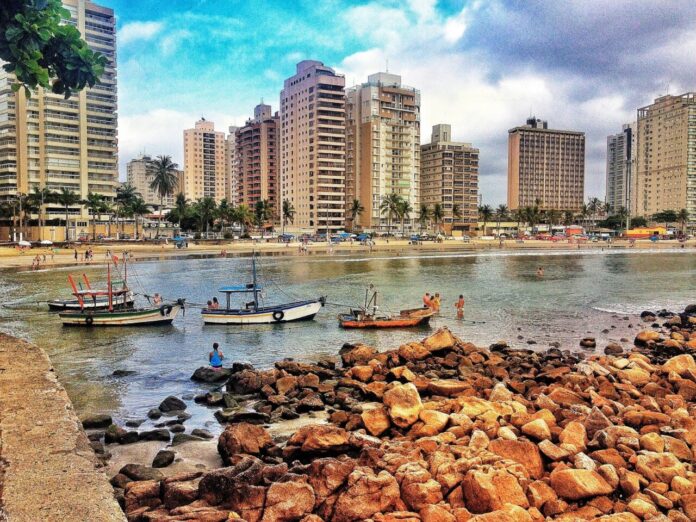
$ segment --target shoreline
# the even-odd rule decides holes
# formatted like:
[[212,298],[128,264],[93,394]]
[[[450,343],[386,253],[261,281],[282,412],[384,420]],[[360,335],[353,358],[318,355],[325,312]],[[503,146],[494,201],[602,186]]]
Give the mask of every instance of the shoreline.
[[[642,313],[644,328],[626,348],[610,342],[600,353],[570,352],[552,348],[543,352],[508,347],[503,341],[482,349],[455,337],[446,328],[383,353],[365,345],[344,345],[337,357],[311,363],[279,360],[271,370],[257,370],[240,362],[227,370],[223,392],[257,401],[250,411],[222,406],[225,428],[216,445],[224,467],[180,473],[181,468],[151,470],[149,462],[136,462],[142,468],[122,467],[112,480],[130,521],[162,519],[196,513],[207,521],[239,517],[252,522],[285,516],[306,522],[367,520],[377,522],[411,521],[415,522],[593,520],[636,522],[661,515],[675,521],[693,520],[696,515],[696,473],[692,463],[696,442],[696,360],[696,306],[689,306],[685,314]],[[208,393],[195,400],[219,405],[225,395]],[[312,423],[311,412],[328,413],[328,423]],[[277,428],[297,417],[301,423],[279,434]],[[594,349],[597,342],[589,336],[580,343],[584,349]],[[184,457],[193,450],[180,451],[177,445],[167,448]]]
[[[76,246],[80,255],[80,261],[74,262],[74,248],[62,249],[51,258],[51,250],[47,248],[34,248],[22,254],[9,247],[0,247],[0,269],[15,268],[31,269],[34,256],[47,254],[46,263],[40,265],[40,270],[71,267],[99,266],[105,262],[107,250],[121,255],[126,250],[135,262],[222,257],[221,252],[226,251],[225,257],[245,257],[253,254],[299,258],[336,258],[360,255],[370,258],[376,257],[380,254],[391,253],[399,256],[437,254],[479,254],[483,252],[531,252],[541,254],[545,252],[576,252],[601,251],[608,252],[681,251],[694,251],[696,239],[682,244],[675,241],[663,241],[654,243],[648,240],[638,240],[632,248],[625,239],[608,244],[603,242],[576,244],[536,240],[528,240],[521,244],[511,240],[504,241],[502,247],[495,241],[473,240],[468,244],[455,239],[437,243],[426,242],[420,245],[409,245],[407,240],[392,240],[388,241],[379,239],[372,248],[360,245],[343,243],[332,246],[324,244],[310,244],[306,254],[299,253],[299,243],[292,243],[288,246],[276,243],[228,242],[221,241],[214,246],[208,244],[192,245],[185,249],[177,249],[172,245],[155,245],[134,243],[85,244]],[[94,252],[94,259],[90,262],[81,261],[82,254],[90,245]]]

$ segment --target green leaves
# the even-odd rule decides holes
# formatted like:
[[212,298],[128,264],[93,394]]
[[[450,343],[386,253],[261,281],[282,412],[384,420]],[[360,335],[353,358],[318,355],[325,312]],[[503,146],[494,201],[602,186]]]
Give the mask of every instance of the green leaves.
[[95,85],[108,62],[106,56],[91,50],[76,28],[63,22],[70,17],[70,12],[63,7],[60,0],[1,0],[0,5],[0,58],[7,63],[3,69],[16,75],[18,87],[13,87],[16,93],[22,85],[27,92],[42,87],[58,94],[64,94],[66,98],[88,86]]

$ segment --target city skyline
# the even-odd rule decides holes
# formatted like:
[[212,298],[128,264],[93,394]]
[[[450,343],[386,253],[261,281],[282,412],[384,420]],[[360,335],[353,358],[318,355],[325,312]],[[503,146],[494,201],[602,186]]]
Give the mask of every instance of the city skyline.
[[[587,133],[586,195],[604,197],[606,137],[636,118],[636,109],[646,105],[661,94],[694,90],[688,74],[690,58],[681,49],[696,39],[695,6],[665,1],[656,9],[638,2],[617,2],[600,9],[576,2],[562,7],[533,2],[521,5],[498,2],[479,3],[412,1],[399,6],[386,2],[324,2],[318,5],[301,2],[291,8],[274,2],[234,6],[228,2],[208,1],[184,8],[175,2],[164,16],[156,1],[133,4],[120,0],[104,0],[104,4],[116,10],[119,69],[119,146],[122,179],[127,161],[140,153],[171,154],[176,162],[183,163],[179,132],[203,115],[221,128],[245,123],[249,108],[262,100],[276,107],[283,79],[291,75],[297,60],[315,58],[345,75],[347,87],[364,82],[369,74],[388,69],[422,92],[422,128],[444,121],[451,123],[457,140],[475,143],[481,150],[480,187],[484,203],[495,204],[506,201],[507,130],[532,115],[552,121],[558,126]],[[325,20],[334,20],[341,31],[332,30]],[[524,29],[536,24],[539,30]]]

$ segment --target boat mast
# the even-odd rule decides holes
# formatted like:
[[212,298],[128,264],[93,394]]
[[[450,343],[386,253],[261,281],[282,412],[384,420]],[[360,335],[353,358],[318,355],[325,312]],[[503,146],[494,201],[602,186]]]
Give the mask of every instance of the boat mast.
[[112,292],[111,275],[111,271],[110,264],[108,264],[107,267],[107,275],[108,297],[108,308],[109,312],[113,312]]
[[253,284],[253,292],[255,311],[258,311],[259,306],[258,303],[258,297],[257,278],[255,258],[255,252],[252,256],[252,262]]

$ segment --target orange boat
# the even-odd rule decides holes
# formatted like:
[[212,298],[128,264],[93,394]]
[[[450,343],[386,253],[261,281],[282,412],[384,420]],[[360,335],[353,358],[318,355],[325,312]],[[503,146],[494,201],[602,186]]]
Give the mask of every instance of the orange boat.
[[369,293],[374,288],[371,284],[366,291],[364,306],[358,309],[351,309],[349,313],[338,314],[339,325],[344,328],[398,328],[424,326],[428,324],[435,312],[428,308],[423,308],[404,310],[397,315],[378,315],[377,296],[377,291],[373,292],[371,298]]
[[398,328],[424,326],[428,324],[434,312],[427,308],[419,308],[421,309],[403,310],[398,315],[390,316],[375,316],[365,313],[361,310],[353,310],[348,314],[339,314],[338,318],[340,326],[344,328]]

